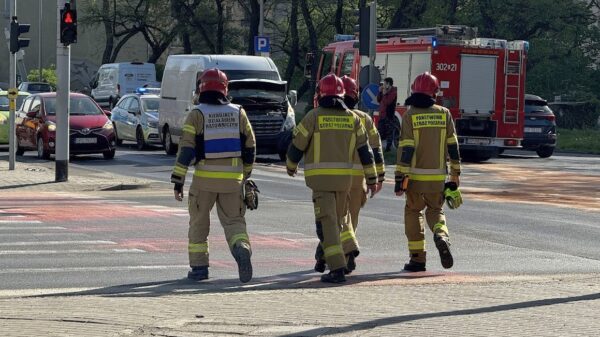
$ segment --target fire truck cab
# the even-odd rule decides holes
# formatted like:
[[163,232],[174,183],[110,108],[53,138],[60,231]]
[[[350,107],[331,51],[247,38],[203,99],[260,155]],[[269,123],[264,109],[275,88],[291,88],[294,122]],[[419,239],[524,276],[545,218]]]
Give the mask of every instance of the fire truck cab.
[[[378,31],[374,64],[379,70],[381,78],[392,77],[398,93],[397,117],[401,116],[407,109],[403,102],[410,94],[410,85],[418,74],[428,71],[439,78],[441,89],[437,102],[451,110],[455,123],[464,160],[484,161],[498,154],[499,149],[510,148],[520,148],[523,135],[526,58],[529,45],[527,41],[508,41],[499,39],[477,38],[477,29],[465,26],[438,26],[433,28]],[[360,68],[369,65],[369,57],[359,57],[358,40],[353,39],[331,43],[323,48],[319,62],[316,81],[331,72],[339,76],[347,75],[359,81]]]

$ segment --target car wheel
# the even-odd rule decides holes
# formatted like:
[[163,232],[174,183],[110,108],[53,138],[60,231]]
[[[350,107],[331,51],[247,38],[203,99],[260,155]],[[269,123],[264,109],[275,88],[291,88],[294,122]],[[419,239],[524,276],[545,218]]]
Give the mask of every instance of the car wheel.
[[24,154],[25,150],[24,148],[18,145],[18,141],[17,143],[16,148],[16,155],[18,156],[22,156]]
[[145,149],[146,147],[146,143],[144,139],[144,136],[143,131],[141,127],[138,127],[136,131],[136,139],[137,149],[140,150],[140,151]]
[[167,127],[164,132],[164,144],[165,152],[169,155],[175,155],[177,152],[177,145],[172,142],[172,139],[169,128]]
[[547,146],[541,146],[540,148],[536,150],[536,152],[540,158],[547,158],[552,156],[555,149],[555,147]]
[[102,152],[104,159],[109,160],[114,158],[115,156],[116,151],[114,148],[113,150]]
[[50,157],[50,153],[44,147],[44,143],[42,137],[38,137],[37,140],[37,157],[40,159],[48,160]]
[[115,104],[112,97],[110,97],[109,100],[109,111],[112,111],[115,105]]

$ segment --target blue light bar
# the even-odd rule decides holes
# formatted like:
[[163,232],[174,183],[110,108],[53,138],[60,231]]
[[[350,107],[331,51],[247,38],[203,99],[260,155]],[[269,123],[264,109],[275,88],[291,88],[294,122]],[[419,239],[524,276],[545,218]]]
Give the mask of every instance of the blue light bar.
[[160,88],[141,87],[140,87],[136,89],[136,93],[141,95],[154,94],[159,95],[160,93]]
[[432,46],[433,48],[437,47],[437,39],[436,37],[432,37],[431,44],[432,42]]
[[355,36],[353,35],[339,34],[335,34],[334,39],[335,43],[336,42],[346,41],[355,40]]

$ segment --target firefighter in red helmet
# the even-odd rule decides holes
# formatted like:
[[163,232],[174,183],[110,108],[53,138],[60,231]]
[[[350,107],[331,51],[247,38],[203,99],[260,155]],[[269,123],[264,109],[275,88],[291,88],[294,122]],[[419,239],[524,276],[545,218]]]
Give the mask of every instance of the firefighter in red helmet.
[[[356,231],[359,221],[359,213],[361,208],[366,204],[367,198],[367,187],[364,173],[358,153],[354,154],[354,164],[352,172],[352,185],[349,194],[349,210],[341,230],[341,241],[343,249],[347,259],[347,263],[346,274],[351,273],[356,267],[355,259],[359,253],[359,247],[356,235]],[[348,108],[358,116],[366,132],[369,146],[371,147],[374,157],[378,177],[377,190],[381,189],[385,174],[384,160],[382,150],[382,146],[380,137],[371,117],[366,113],[356,108],[359,99],[358,86],[355,80],[347,76],[341,78],[345,88],[344,102]],[[323,259],[318,259],[314,270],[322,272],[325,268],[325,263]]]
[[321,282],[340,283],[345,282],[345,271],[347,264],[340,240],[340,234],[348,209],[348,195],[352,182],[352,174],[355,152],[360,159],[362,173],[366,179],[367,189],[373,196],[377,191],[377,177],[373,156],[368,145],[366,132],[358,116],[346,108],[343,102],[344,86],[343,81],[332,73],[320,79],[318,107],[311,110],[295,128],[293,134],[293,140],[287,154],[287,172],[291,177],[296,174],[298,164],[304,156],[304,174],[307,186],[313,191],[312,196],[316,221],[316,230],[325,261],[331,272],[321,276]]
[[197,105],[188,115],[184,124],[177,157],[171,180],[175,185],[175,200],[183,201],[183,188],[188,167],[195,159],[194,177],[189,190],[189,207],[190,219],[188,252],[191,269],[187,277],[193,280],[208,279],[209,254],[208,241],[211,210],[216,202],[219,219],[223,227],[230,250],[238,265],[240,282],[248,282],[252,278],[251,249],[244,216],[245,210],[241,194],[242,182],[250,175],[255,158],[255,137],[250,123],[243,108],[228,101],[227,96],[228,80],[226,74],[217,69],[207,69],[201,75],[198,90]]
[[435,99],[439,91],[439,83],[436,77],[427,72],[417,76],[411,87],[411,96],[407,98],[405,105],[410,107],[404,115],[402,121],[401,137],[397,153],[397,164],[395,172],[395,190],[397,197],[406,194],[405,219],[405,233],[407,237],[410,260],[403,268],[408,272],[426,271],[426,256],[423,217],[433,233],[433,240],[439,252],[443,268],[452,268],[453,258],[450,251],[449,234],[443,209],[445,198],[444,192],[449,172],[449,182],[458,186],[461,169],[458,142],[452,117],[448,109],[435,104]]

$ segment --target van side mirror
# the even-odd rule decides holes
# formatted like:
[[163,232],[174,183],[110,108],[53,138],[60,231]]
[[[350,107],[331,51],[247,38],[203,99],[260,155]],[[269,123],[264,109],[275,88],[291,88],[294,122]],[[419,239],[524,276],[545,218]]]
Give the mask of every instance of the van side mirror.
[[297,92],[296,90],[290,90],[288,94],[288,98],[292,107],[296,106],[297,104],[298,99]]
[[315,58],[315,54],[311,52],[310,52],[305,55],[305,57],[304,76],[309,79],[312,77],[312,67],[314,63]]
[[38,114],[38,111],[30,111],[26,113],[26,116],[29,118],[37,118]]

